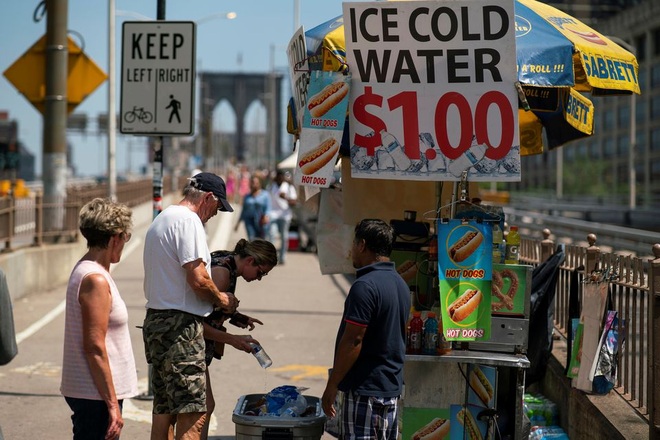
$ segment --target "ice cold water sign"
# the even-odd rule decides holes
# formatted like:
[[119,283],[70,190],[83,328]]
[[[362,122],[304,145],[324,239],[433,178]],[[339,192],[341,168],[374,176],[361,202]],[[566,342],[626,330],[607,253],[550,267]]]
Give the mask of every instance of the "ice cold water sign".
[[517,79],[513,3],[505,1],[466,1],[438,2],[344,3],[347,58],[350,70],[353,74],[351,100],[349,105],[352,175],[356,177],[410,180],[459,180],[464,171],[469,171],[471,181],[520,181],[517,97],[514,84]]

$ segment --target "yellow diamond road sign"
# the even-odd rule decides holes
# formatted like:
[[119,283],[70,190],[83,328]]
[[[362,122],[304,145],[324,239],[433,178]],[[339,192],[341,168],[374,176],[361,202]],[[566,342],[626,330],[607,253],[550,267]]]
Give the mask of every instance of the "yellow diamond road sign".
[[[44,35],[4,72],[4,76],[43,114],[45,110],[46,82],[46,38]],[[107,75],[75,43],[72,39],[68,37],[68,65],[67,92],[68,114],[107,79]]]

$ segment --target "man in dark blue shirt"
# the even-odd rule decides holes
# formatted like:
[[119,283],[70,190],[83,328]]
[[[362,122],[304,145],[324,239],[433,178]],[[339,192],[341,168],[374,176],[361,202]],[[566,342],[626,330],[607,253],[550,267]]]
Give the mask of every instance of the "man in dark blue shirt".
[[[339,412],[340,439],[397,439],[399,402],[403,384],[403,367],[405,355],[405,335],[406,321],[410,306],[410,293],[406,283],[396,271],[394,263],[389,261],[394,235],[392,227],[383,220],[361,220],[357,225],[352,250],[353,266],[357,269],[356,278],[345,301],[343,317],[338,332],[335,349],[334,365],[322,398],[322,403],[325,414],[334,418]],[[344,397],[338,413],[334,406],[338,391],[343,391]]]

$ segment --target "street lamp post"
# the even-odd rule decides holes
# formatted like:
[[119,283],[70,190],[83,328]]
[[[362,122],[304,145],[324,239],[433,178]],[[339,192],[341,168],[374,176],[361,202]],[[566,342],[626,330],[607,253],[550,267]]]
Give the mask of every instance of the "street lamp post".
[[633,91],[630,98],[630,104],[631,108],[630,113],[630,134],[629,157],[629,183],[630,189],[629,208],[632,210],[636,208],[636,171],[635,160],[636,138],[636,97]]
[[114,71],[115,61],[115,0],[109,0],[108,3],[109,8],[108,13],[108,30],[109,34],[108,57],[109,72],[108,73],[108,124],[107,128],[108,146],[108,165],[108,197],[112,200],[116,200],[116,189],[117,185],[116,178],[116,125],[115,108],[116,106],[115,97],[116,75]]
[[276,100],[279,95],[276,92],[276,86],[274,66],[275,62],[275,45],[271,45],[270,50],[270,63],[268,87],[270,93],[269,108],[268,113],[270,116],[268,119],[269,125],[268,129],[270,132],[268,146],[268,165],[271,169],[275,169],[277,164],[278,156],[277,152],[281,149],[279,145],[280,140],[278,134],[276,116]]
[[[636,207],[636,173],[635,160],[636,138],[636,97],[634,92],[631,92],[630,103],[629,137],[630,141],[628,158],[629,166],[629,209],[634,210]],[[631,53],[636,56],[636,51],[635,47],[618,37],[612,36],[607,37]]]

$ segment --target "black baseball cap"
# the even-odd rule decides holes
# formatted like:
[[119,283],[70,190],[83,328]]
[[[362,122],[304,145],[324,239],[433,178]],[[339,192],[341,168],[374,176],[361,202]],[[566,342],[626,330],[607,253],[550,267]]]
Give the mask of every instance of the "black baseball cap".
[[220,201],[220,206],[219,211],[230,212],[234,211],[226,198],[226,188],[224,180],[219,176],[215,174],[206,172],[202,172],[197,174],[190,178],[191,186],[202,191],[213,193]]

